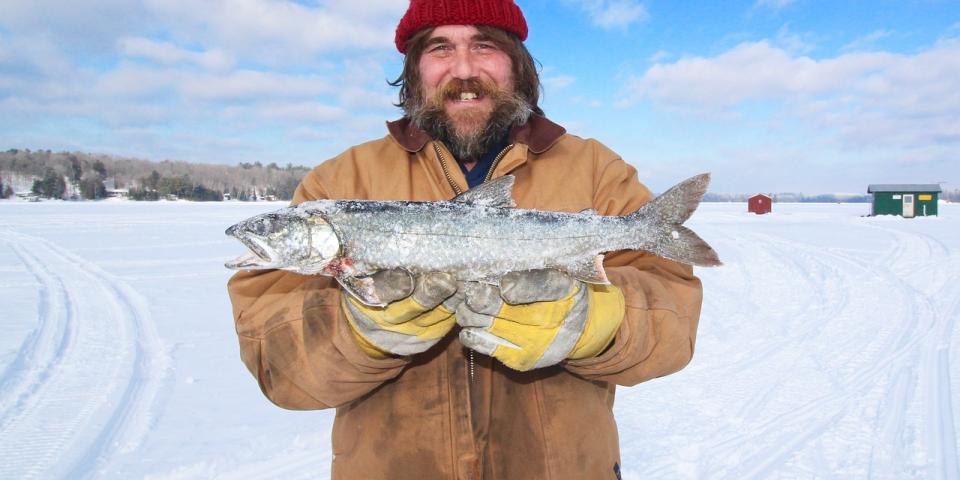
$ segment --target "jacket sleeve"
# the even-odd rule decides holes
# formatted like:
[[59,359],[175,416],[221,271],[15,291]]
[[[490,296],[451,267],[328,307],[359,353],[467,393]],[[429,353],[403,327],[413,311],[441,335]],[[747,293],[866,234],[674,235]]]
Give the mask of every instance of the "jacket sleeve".
[[[291,409],[322,409],[342,405],[363,396],[384,382],[397,376],[410,360],[400,358],[372,359],[359,348],[339,307],[340,288],[332,278],[319,276],[306,276],[279,270],[239,271],[228,281],[228,292],[231,299],[242,361],[257,380],[263,393],[278,406]],[[305,178],[296,191],[293,203],[329,197],[323,183],[324,166],[320,166]]]
[[[604,263],[610,281],[622,290],[625,298],[625,316],[614,342],[606,351],[597,357],[565,362],[565,368],[585,378],[629,386],[678,371],[688,364],[693,354],[702,300],[702,284],[693,274],[691,267],[638,251],[622,251],[608,254]],[[596,210],[606,215],[623,215],[634,211],[652,198],[651,192],[638,182],[635,169],[604,148],[599,155],[594,205]],[[603,150],[614,156],[605,160]]]

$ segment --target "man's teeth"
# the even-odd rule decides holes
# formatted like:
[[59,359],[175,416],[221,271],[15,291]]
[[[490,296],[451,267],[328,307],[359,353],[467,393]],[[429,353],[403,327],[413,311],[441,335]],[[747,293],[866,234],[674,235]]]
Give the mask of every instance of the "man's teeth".
[[460,94],[460,99],[461,101],[465,101],[474,100],[478,98],[478,94],[471,92],[464,92]]

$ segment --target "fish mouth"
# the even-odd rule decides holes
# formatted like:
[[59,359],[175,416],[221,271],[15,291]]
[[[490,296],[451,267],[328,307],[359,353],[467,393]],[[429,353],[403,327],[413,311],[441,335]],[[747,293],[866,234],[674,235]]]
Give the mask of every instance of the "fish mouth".
[[240,233],[233,226],[225,232],[227,235],[236,238],[248,248],[248,252],[224,264],[227,268],[236,270],[251,269],[264,269],[273,268],[273,257],[271,253],[271,249],[264,243],[255,237],[247,236]]

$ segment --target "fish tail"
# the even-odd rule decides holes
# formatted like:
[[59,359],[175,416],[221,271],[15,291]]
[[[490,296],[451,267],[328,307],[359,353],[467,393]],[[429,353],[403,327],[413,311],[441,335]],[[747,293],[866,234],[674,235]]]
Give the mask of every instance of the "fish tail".
[[[722,264],[716,252],[693,231],[682,225],[697,208],[707,190],[710,179],[710,173],[704,173],[690,178],[672,187],[664,193],[650,201],[635,212],[627,216],[627,220],[642,221],[645,225],[653,225],[652,252],[665,258],[683,263],[701,266],[717,266]],[[652,241],[648,235],[647,242]]]

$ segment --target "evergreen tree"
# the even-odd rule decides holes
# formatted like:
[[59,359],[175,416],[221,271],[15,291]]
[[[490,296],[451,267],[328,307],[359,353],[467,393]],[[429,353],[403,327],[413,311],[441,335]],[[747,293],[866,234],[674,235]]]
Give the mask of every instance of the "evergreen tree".
[[73,176],[72,177],[73,182],[80,182],[82,178],[82,170],[81,163],[79,159],[76,155],[70,154],[68,158],[70,162]]
[[87,175],[80,181],[80,188],[83,198],[92,200],[101,199],[106,197],[106,190],[103,182],[98,175]]
[[107,177],[107,171],[105,166],[103,162],[98,159],[93,165],[93,169],[99,176],[101,180],[105,180]]
[[46,198],[63,199],[66,192],[66,183],[63,177],[56,172],[53,168],[48,167],[45,172],[43,179],[34,181],[32,188],[33,193]]

